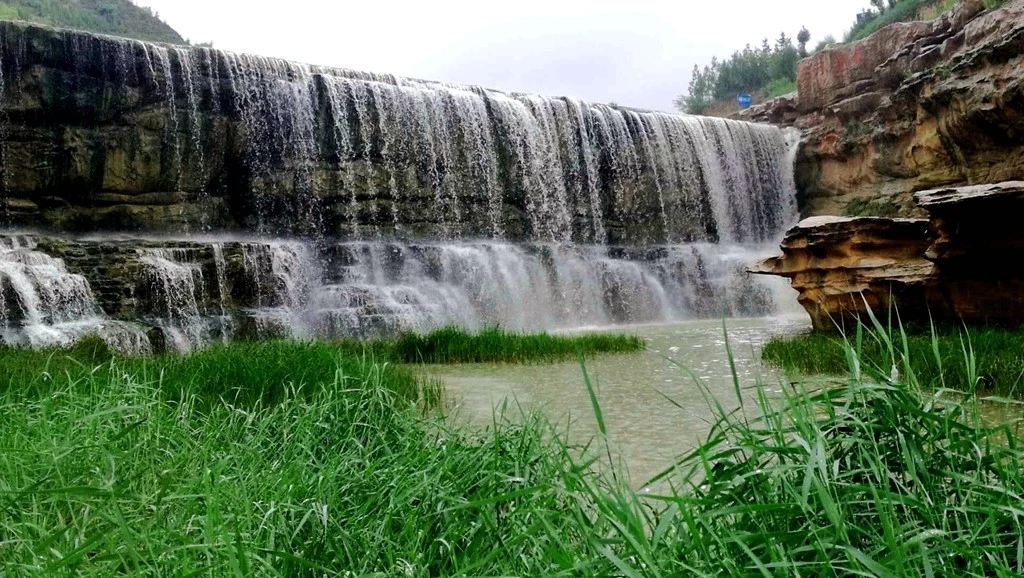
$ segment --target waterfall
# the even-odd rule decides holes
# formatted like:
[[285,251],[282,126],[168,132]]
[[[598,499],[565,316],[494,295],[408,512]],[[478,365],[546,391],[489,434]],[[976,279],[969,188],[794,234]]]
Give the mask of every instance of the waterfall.
[[[159,155],[159,175],[151,191],[186,191],[201,210],[179,231],[224,229],[226,223],[202,210],[209,195],[227,202],[230,220],[262,235],[329,239],[494,240],[590,244],[667,244],[685,242],[762,242],[772,239],[788,222],[794,193],[782,130],[765,125],[612,107],[571,98],[530,95],[303,64],[200,47],[171,47],[71,31],[56,37],[26,24],[0,23],[0,81],[17,87],[36,82],[23,63],[58,68],[83,95],[110,94],[102,100],[61,100],[62,115],[103,124],[146,105],[163,117],[164,145]],[[70,177],[48,175],[54,188],[83,186]],[[1,123],[46,121],[44,114]],[[132,148],[135,137],[108,146]]]
[[452,323],[476,329],[493,324],[520,330],[668,321],[697,317],[707,313],[752,316],[772,313],[773,304],[767,290],[743,273],[749,254],[723,254],[716,245],[614,249],[593,246],[529,245],[482,242],[453,244],[346,243],[331,247],[326,268],[328,279],[312,292],[310,313],[314,320],[314,334],[360,335],[369,332],[426,329]]
[[69,273],[61,261],[36,250],[31,238],[13,236],[0,238],[0,336],[5,343],[35,345],[68,344],[66,334],[94,321],[99,313],[88,282],[84,277]]
[[[0,157],[5,226],[36,225],[43,229],[120,227],[168,234],[160,241],[148,241],[112,269],[82,263],[82,273],[70,274],[60,261],[28,264],[30,248],[0,248],[0,321],[4,327],[54,326],[91,318],[138,321],[162,342],[150,346],[187,350],[215,340],[248,335],[363,336],[451,324],[474,328],[497,324],[518,330],[669,321],[704,316],[770,314],[777,310],[770,290],[743,270],[797,218],[791,135],[771,126],[589,103],[575,98],[530,95],[291,62],[200,47],[177,47],[0,22]],[[110,156],[33,164],[18,142],[55,119],[75,119],[74,142],[103,142]],[[40,102],[11,103],[23,85],[31,95],[74,90]],[[119,334],[126,347],[144,347],[136,327]],[[67,319],[49,308],[47,299],[68,299]],[[116,207],[75,205],[100,193]],[[98,279],[123,265],[129,280]],[[91,285],[103,296],[105,311],[87,297]],[[215,240],[182,238],[198,230]]]
[[203,301],[200,292],[204,282],[202,270],[196,265],[188,261],[186,251],[171,249],[142,249],[139,260],[147,273],[145,278],[149,285],[144,293],[152,298],[149,309],[157,326],[163,329],[169,347],[178,351],[187,352],[205,343],[207,328],[199,306]]

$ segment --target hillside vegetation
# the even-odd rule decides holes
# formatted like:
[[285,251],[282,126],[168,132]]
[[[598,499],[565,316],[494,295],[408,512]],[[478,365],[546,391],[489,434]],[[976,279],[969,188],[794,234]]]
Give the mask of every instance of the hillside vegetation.
[[21,20],[61,27],[126,37],[140,40],[180,44],[187,43],[174,29],[159,19],[150,8],[137,6],[130,0],[0,0],[0,20]]

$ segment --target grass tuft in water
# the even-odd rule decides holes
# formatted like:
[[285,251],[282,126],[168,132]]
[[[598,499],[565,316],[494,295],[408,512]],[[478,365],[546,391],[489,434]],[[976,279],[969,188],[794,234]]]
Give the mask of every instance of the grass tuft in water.
[[450,327],[437,330],[427,334],[406,333],[375,348],[398,361],[409,363],[449,364],[494,362],[501,363],[544,363],[574,359],[580,355],[587,357],[599,354],[628,353],[641,351],[647,346],[642,338],[629,335],[599,333],[571,335],[554,335],[546,333],[526,334],[511,332],[498,328],[489,328],[476,333],[470,333],[458,328]]

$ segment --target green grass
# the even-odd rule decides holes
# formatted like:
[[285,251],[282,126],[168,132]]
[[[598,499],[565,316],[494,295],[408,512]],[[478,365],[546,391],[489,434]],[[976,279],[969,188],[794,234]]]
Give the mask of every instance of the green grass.
[[[898,0],[893,8],[888,8],[883,12],[872,19],[857,23],[846,33],[845,42],[853,42],[867,37],[882,28],[892,23],[911,21],[917,19],[918,10],[925,7],[936,6],[938,14],[946,13],[955,6],[957,0]],[[984,0],[985,9],[994,9],[1000,7],[1007,0]]]
[[373,351],[345,351],[323,342],[277,341],[261,342],[243,342],[215,346],[186,355],[170,355],[137,358],[114,355],[99,339],[88,338],[68,349],[36,350],[25,348],[4,348],[0,362],[0,391],[26,392],[30,396],[47,395],[58,384],[70,382],[97,382],[126,379],[136,383],[145,383],[159,390],[162,398],[176,400],[188,395],[206,403],[224,401],[245,406],[272,403],[334,380],[337,375],[362,375],[368,366],[380,374],[379,381],[395,394],[407,400],[419,400],[423,394],[436,398],[436,385],[422,380],[413,369],[376,357]]
[[[0,567],[9,576],[591,576],[1018,576],[1024,568],[1023,456],[1014,425],[990,425],[979,419],[975,396],[950,395],[942,386],[968,391],[979,366],[970,346],[943,360],[964,369],[943,383],[923,380],[905,336],[877,327],[841,351],[847,370],[826,387],[767,384],[749,393],[734,372],[737,399],[707,399],[715,419],[706,440],[655,479],[655,492],[635,492],[613,468],[592,467],[610,456],[600,399],[584,373],[578,385],[590,394],[600,435],[587,447],[574,447],[540,418],[525,416],[512,423],[497,415],[492,430],[472,434],[420,416],[410,395],[395,393],[384,362],[334,349],[334,371],[301,349],[315,344],[269,344],[262,350],[236,345],[195,357],[147,359],[149,375],[119,370],[124,360],[85,350],[103,370],[56,374],[42,388],[5,387],[0,395]],[[236,395],[210,397],[222,362],[230,366]],[[874,341],[887,345],[880,357],[855,344]],[[261,393],[282,381],[282,395],[265,402]],[[887,361],[898,350],[899,374],[894,380]],[[170,396],[158,374],[180,387]]]
[[[878,333],[861,334],[859,345],[857,334],[851,334],[847,339],[840,335],[813,333],[792,337],[773,338],[763,347],[762,356],[764,361],[787,371],[805,375],[841,375],[848,371],[846,349],[851,345],[860,351],[863,358],[888,373],[893,365],[903,367],[905,357],[911,360],[909,367],[921,381],[940,387],[956,388],[971,391],[976,388],[992,393],[1015,397],[1024,396],[1024,330],[996,329],[961,330],[946,328],[935,331],[934,335],[930,332],[911,333],[905,336],[905,342],[893,345],[877,337]],[[975,375],[969,375],[965,364],[948,362],[963,358],[965,347],[970,347],[976,362]]]
[[168,396],[187,389],[207,399],[227,398],[242,403],[271,402],[282,397],[291,384],[303,385],[330,381],[338,369],[350,374],[365,358],[378,362],[391,389],[407,397],[419,396],[422,384],[410,366],[423,363],[440,364],[493,362],[508,363],[547,363],[602,354],[639,352],[645,348],[645,342],[640,337],[617,334],[583,334],[577,335],[523,334],[492,328],[474,334],[455,328],[444,328],[425,334],[404,333],[394,338],[366,341],[347,340],[332,342],[256,341],[217,345],[185,355],[170,354],[154,357],[128,357],[117,355],[98,337],[88,336],[67,349],[0,348],[0,388],[45,389],[59,379],[77,380],[97,374],[105,376],[126,374],[139,381],[158,384]]
[[785,78],[772,80],[766,87],[769,99],[777,98],[784,95],[797,91],[796,81]]
[[939,4],[939,0],[898,0],[894,7],[888,8],[883,12],[872,19],[855,25],[846,35],[845,42],[852,42],[865,38],[880,29],[890,24],[914,20],[919,9],[928,5]]
[[30,395],[10,387],[0,395],[0,566],[7,575],[72,576],[299,576],[396,575],[437,576],[492,563],[493,556],[543,560],[543,545],[530,536],[535,529],[531,511],[517,507],[528,493],[534,507],[557,512],[559,496],[536,486],[535,474],[549,453],[533,429],[507,429],[483,442],[416,419],[409,403],[392,392],[383,367],[368,361],[347,372],[341,368],[327,380],[306,382],[302,396],[290,394],[273,403],[241,406],[226,401],[210,405],[200,380],[186,378],[180,400],[164,400],[164,387],[113,372],[57,381],[45,394]]

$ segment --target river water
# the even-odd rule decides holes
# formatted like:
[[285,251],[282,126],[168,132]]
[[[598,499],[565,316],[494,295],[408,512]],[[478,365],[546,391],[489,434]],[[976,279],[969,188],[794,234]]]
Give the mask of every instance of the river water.
[[[736,407],[736,394],[728,358],[722,320],[696,320],[678,323],[619,327],[606,330],[640,335],[648,343],[645,353],[603,356],[586,361],[586,369],[597,390],[615,460],[627,470],[633,486],[641,486],[703,440],[710,428],[714,416],[695,377],[728,409]],[[569,362],[550,365],[517,365],[485,364],[428,367],[429,373],[443,380],[451,400],[450,414],[455,422],[481,428],[492,424],[505,405],[505,417],[514,420],[524,412],[539,411],[569,433],[570,443],[585,443],[597,433],[596,422],[579,363]],[[725,324],[741,387],[748,396],[759,380],[773,391],[781,390],[782,374],[760,364],[760,348],[772,336],[797,334],[811,329],[806,316],[745,319],[728,319]]]

